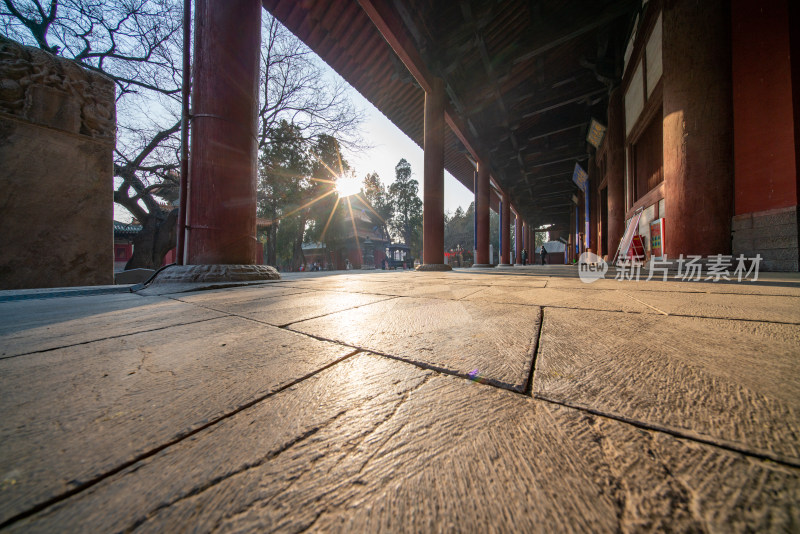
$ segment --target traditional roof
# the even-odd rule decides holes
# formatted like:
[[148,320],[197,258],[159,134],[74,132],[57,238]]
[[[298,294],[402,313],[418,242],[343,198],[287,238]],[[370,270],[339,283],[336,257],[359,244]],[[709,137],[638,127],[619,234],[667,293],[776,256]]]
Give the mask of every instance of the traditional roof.
[[423,146],[424,87],[434,76],[444,80],[447,97],[445,145],[445,168],[472,191],[475,157],[488,154],[493,179],[508,193],[519,214],[533,226],[549,223],[568,224],[571,196],[577,190],[570,180],[575,161],[586,160],[589,152],[585,139],[591,118],[605,122],[609,88],[619,81],[625,46],[637,12],[643,9],[642,0],[540,1],[514,0],[456,0],[445,2],[438,0],[263,0],[263,5],[417,144]]
[[142,230],[142,226],[139,224],[125,223],[114,220],[113,222],[114,232],[114,239],[128,239],[132,238],[136,235]]

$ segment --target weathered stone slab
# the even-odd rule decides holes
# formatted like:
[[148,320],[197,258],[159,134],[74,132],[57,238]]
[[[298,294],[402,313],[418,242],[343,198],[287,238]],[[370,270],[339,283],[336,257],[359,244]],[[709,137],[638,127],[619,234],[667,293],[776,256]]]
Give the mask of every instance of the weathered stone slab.
[[434,285],[456,285],[469,284],[481,286],[500,285],[508,285],[532,287],[544,287],[548,278],[541,276],[495,275],[476,275],[469,272],[455,271],[445,273],[410,271],[377,271],[365,276],[339,275],[323,276],[312,276],[316,273],[308,273],[305,278],[299,273],[290,273],[282,274],[283,278],[282,284],[299,288],[354,291],[359,291],[363,288],[388,287],[399,285],[407,288]]
[[222,313],[158,297],[142,297],[130,293],[92,296],[0,302],[0,358],[46,350],[180,324],[190,323],[220,317]]
[[539,277],[535,278],[531,277],[527,277],[519,279],[513,279],[503,278],[492,283],[492,286],[500,287],[521,288],[543,288],[547,287],[548,282],[544,279]]
[[222,299],[217,295],[194,294],[190,296],[180,296],[181,300],[204,306],[208,306],[216,310],[232,313],[277,326],[281,326],[308,319],[328,315],[339,311],[366,305],[390,298],[384,295],[371,295],[356,293],[324,291],[313,291],[297,292],[283,296],[268,297],[269,293],[265,291],[266,298],[253,298],[258,292],[254,290],[238,297],[238,289],[229,289],[230,298]]
[[412,298],[398,298],[292,325],[292,329],[327,339],[332,339],[466,377],[484,380],[506,388],[523,391],[527,384],[539,323],[539,309],[535,307],[505,305],[483,302],[452,301]]
[[645,292],[625,291],[623,293],[639,300],[657,309],[670,314],[731,319],[742,319],[793,323],[800,324],[800,297],[786,296],[741,295],[712,293],[684,294],[669,292]]
[[440,279],[424,279],[423,275],[413,272],[389,272],[389,273],[377,275],[372,274],[360,277],[338,276],[322,277],[303,279],[287,279],[282,281],[281,284],[294,287],[301,287],[317,289],[346,289],[357,288],[363,285],[379,286],[386,285],[396,285],[400,284],[411,285],[441,284],[446,282]]
[[303,294],[309,294],[311,290],[302,288],[286,287],[280,284],[233,287],[184,293],[171,297],[179,301],[211,307],[219,305],[241,303],[252,301],[258,301],[280,297]]
[[279,285],[296,288],[321,290],[342,291],[348,291],[352,289],[357,290],[365,281],[370,280],[374,282],[385,280],[397,281],[397,278],[386,278],[374,274],[370,274],[360,277],[345,275],[335,275],[324,277],[312,277],[304,278],[296,276],[291,278],[290,275],[297,273],[282,274],[283,279]]
[[689,294],[704,293],[734,294],[800,296],[800,276],[785,275],[779,278],[777,273],[761,273],[757,282],[746,281],[740,282],[695,282],[676,280],[672,279],[675,273],[671,273],[669,281],[665,282],[656,275],[653,280],[646,281],[646,273],[640,281],[620,281],[612,279],[602,279],[589,284],[584,283],[578,278],[552,278],[548,281],[547,288],[560,289],[599,290],[666,292],[685,293]]
[[3,497],[0,501],[0,522],[57,496],[81,486],[138,457],[230,413],[335,361],[353,350],[239,318],[225,317],[202,323],[175,327],[0,361],[0,444],[0,481]]
[[477,277],[472,276],[443,281],[449,284],[468,284],[478,286],[509,286],[531,288],[537,288],[546,287],[548,282],[548,278],[541,276],[503,275],[486,275]]
[[473,284],[461,283],[441,283],[441,281],[429,281],[421,283],[410,283],[400,284],[395,281],[375,282],[361,282],[347,290],[351,292],[356,291],[360,293],[366,293],[379,295],[434,298],[458,300],[476,292],[488,286],[477,286]]
[[473,530],[506,532],[789,531],[799,522],[800,471],[610,420],[451,377],[445,377],[384,358],[360,354],[121,471],[93,487],[11,526],[9,532],[92,531],[114,532],[251,531],[425,532]]
[[279,281],[262,280],[262,281],[218,282],[167,282],[148,286],[141,289],[134,288],[136,294],[144,296],[173,296],[182,293],[191,293],[224,289],[250,287],[265,287],[279,283]]
[[548,306],[565,308],[588,309],[643,313],[659,313],[651,308],[617,291],[584,291],[543,288],[530,288],[500,285],[496,285],[468,296],[466,300],[474,301],[531,305],[536,306]]
[[572,310],[546,309],[535,370],[533,391],[535,396],[582,407],[717,442],[800,465],[800,367],[797,363],[800,331],[797,326],[651,315],[629,315],[621,322],[619,314]]
[[389,277],[401,274],[414,274],[408,271],[382,271],[376,270],[370,271],[353,270],[349,271],[337,271],[331,274],[324,272],[282,272],[281,275],[283,283],[290,282],[295,282],[312,283],[316,282],[327,283],[338,281],[353,281],[371,279],[379,279],[382,277]]

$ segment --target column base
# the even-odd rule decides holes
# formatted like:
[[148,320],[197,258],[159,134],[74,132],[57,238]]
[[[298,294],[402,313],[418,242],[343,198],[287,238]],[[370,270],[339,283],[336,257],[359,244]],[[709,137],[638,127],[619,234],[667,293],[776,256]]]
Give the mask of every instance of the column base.
[[414,270],[419,271],[452,271],[452,266],[445,264],[421,264]]
[[494,265],[488,264],[474,264],[473,263],[472,268],[494,268]]
[[241,282],[267,280],[280,280],[280,275],[275,268],[264,265],[239,265],[211,264],[209,265],[175,265],[160,271],[148,285],[159,284],[204,283],[233,282]]
[[505,267],[512,266],[512,264],[508,263],[501,263],[497,266],[501,267]]
[[523,266],[523,264],[521,263],[515,263],[514,266]]

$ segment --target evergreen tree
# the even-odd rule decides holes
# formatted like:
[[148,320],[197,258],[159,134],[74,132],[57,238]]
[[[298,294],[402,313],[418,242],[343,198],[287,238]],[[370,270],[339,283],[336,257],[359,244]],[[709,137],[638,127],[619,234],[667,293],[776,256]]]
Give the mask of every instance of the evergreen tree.
[[388,226],[393,217],[395,212],[393,203],[385,187],[376,173],[368,173],[364,180],[364,198],[375,211],[378,217],[372,216],[373,219],[380,218],[375,221],[380,228],[384,238],[391,239]]
[[456,210],[454,214],[445,218],[445,236],[444,245],[446,251],[455,250],[459,248],[466,252],[471,253],[474,248],[474,201],[465,212],[460,206]]
[[412,171],[410,165],[405,159],[401,159],[395,168],[396,178],[389,188],[389,197],[394,205],[395,213],[391,224],[392,228],[404,241],[410,247],[412,256],[419,258],[422,247],[423,204],[418,195],[419,187],[417,180],[411,178]]
[[262,148],[259,161],[258,216],[272,221],[266,231],[267,242],[266,246],[267,263],[271,265],[285,265],[292,255],[293,246],[298,232],[304,228],[304,224],[297,220],[299,216],[295,211],[301,206],[310,186],[308,178],[311,169],[307,144],[297,126],[282,119],[270,133],[270,141]]

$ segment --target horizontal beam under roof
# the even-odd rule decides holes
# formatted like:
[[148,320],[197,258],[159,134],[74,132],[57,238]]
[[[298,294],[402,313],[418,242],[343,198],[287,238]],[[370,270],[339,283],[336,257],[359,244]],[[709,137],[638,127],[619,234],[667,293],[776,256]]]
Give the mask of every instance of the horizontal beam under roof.
[[[433,76],[428,69],[417,50],[409,41],[405,33],[382,0],[358,0],[359,4],[392,49],[426,93],[431,92]],[[452,109],[448,104],[445,110],[445,119],[447,123],[475,161],[480,160],[482,156],[482,152],[471,138],[464,124]]]

